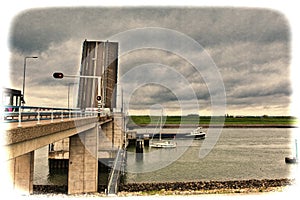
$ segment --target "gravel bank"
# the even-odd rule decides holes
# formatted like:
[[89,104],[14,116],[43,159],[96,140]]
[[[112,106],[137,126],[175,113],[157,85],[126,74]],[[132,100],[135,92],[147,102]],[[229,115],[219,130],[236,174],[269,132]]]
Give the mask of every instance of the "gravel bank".
[[[178,182],[156,183],[138,183],[120,184],[118,196],[129,196],[152,195],[184,195],[207,194],[213,194],[236,193],[265,192],[276,191],[282,191],[284,187],[288,186],[293,184],[294,180],[292,179],[264,179],[260,180],[255,179],[251,180],[222,181],[209,181],[187,182]],[[41,185],[34,185],[34,194],[67,194],[67,186]],[[100,192],[98,193],[93,193],[92,196],[105,196],[104,192]],[[101,190],[104,188],[98,188]]]
[[167,194],[174,195],[201,194],[214,193],[212,194],[223,193],[234,193],[257,192],[282,191],[283,187],[293,184],[294,180],[288,179],[268,179],[258,180],[254,179],[252,180],[223,181],[210,181],[188,182],[181,182],[159,183],[133,183],[122,185],[120,186],[120,190],[119,196],[125,196],[134,194],[137,195],[141,194],[148,195],[156,194],[169,195]]

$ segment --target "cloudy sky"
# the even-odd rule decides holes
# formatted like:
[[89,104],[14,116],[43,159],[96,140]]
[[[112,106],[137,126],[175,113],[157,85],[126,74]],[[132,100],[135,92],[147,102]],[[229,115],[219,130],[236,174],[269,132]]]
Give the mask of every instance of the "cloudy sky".
[[[200,52],[191,51],[189,57],[203,62],[200,68],[194,65],[186,57],[175,52],[152,48],[146,48],[127,52],[119,57],[119,75],[123,85],[125,99],[132,114],[144,114],[163,106],[167,114],[181,114],[198,113],[202,115],[210,115],[212,111],[212,95],[215,99],[222,91],[214,89],[212,85],[216,82],[206,76],[222,78],[226,100],[226,113],[233,115],[289,115],[289,106],[292,93],[290,77],[290,28],[284,16],[277,12],[265,9],[219,8],[207,8],[195,7],[185,8],[139,7],[105,8],[101,7],[85,8],[52,8],[27,10],[17,15],[11,23],[9,46],[11,55],[10,64],[10,76],[11,84],[6,86],[17,89],[22,89],[23,65],[25,56],[38,56],[38,59],[27,59],[26,84],[25,97],[27,105],[67,107],[67,98],[68,84],[77,82],[69,79],[58,80],[52,79],[52,72],[57,71],[62,71],[67,74],[78,74],[81,60],[82,44],[84,40],[106,40],[126,31],[150,27],[156,27],[176,32],[183,37],[191,39],[198,43],[201,47]],[[71,105],[76,101],[77,89],[76,84],[71,87]],[[172,43],[171,47],[176,47],[178,41],[174,41],[171,37],[166,37],[158,42]],[[128,44],[125,39],[120,39],[120,53]],[[143,44],[145,37],[138,35],[134,40]],[[213,62],[218,74],[210,66]]]

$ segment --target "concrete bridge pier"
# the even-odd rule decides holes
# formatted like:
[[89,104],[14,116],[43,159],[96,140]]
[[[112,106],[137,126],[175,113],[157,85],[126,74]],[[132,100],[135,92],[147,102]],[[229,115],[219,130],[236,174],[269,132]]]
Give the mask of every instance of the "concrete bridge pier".
[[97,192],[98,186],[98,128],[97,124],[95,127],[89,130],[80,133],[70,137],[69,156],[69,162],[68,183],[68,194],[72,194],[92,192]]
[[22,155],[8,160],[8,164],[10,171],[13,184],[12,185],[14,191],[18,191],[22,194],[32,194],[33,192],[33,185],[34,165],[34,151],[30,152]]
[[123,123],[123,118],[122,114],[114,114],[114,117],[112,121],[106,123],[101,125],[101,129],[102,129],[105,135],[110,142],[111,144],[111,148],[113,148],[118,149],[118,148],[123,146],[124,142],[124,132],[123,127],[124,121]]
[[124,118],[123,113],[116,113],[114,114],[113,127],[113,137],[114,145],[117,147],[121,148],[124,144]]
[[[114,148],[114,138],[113,125],[113,121],[111,121],[109,122],[101,125],[102,132],[103,130],[104,135],[107,139],[107,142],[108,140],[110,145],[109,148]],[[100,143],[102,142],[100,141],[99,141]]]

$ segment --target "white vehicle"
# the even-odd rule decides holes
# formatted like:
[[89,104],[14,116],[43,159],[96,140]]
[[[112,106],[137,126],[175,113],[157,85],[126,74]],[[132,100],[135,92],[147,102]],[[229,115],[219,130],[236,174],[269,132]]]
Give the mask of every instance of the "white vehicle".
[[109,108],[100,108],[100,116],[104,116],[109,117],[111,116],[111,112]]

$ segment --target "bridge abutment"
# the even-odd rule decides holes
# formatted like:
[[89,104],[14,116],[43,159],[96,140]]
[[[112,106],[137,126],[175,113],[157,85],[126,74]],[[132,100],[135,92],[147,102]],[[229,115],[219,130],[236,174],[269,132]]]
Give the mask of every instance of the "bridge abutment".
[[98,125],[94,128],[76,135],[70,137],[69,156],[69,163],[68,184],[68,194],[72,194],[92,192],[97,192],[98,184],[98,129]]

